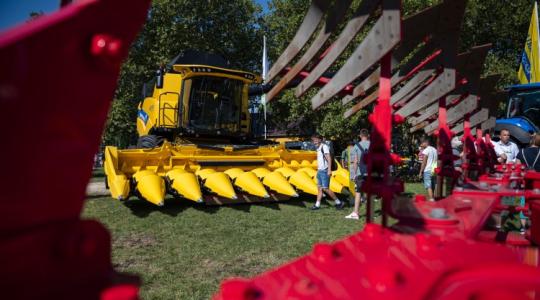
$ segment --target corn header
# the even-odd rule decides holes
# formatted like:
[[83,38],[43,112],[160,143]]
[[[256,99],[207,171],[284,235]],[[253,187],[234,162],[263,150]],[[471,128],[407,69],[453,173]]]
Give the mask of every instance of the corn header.
[[[157,71],[156,78],[145,86],[144,99],[139,103],[137,120],[138,140],[137,149],[120,150],[114,147],[105,147],[105,166],[106,184],[114,199],[125,200],[133,195],[157,205],[163,205],[166,193],[191,201],[215,204],[285,200],[302,194],[317,195],[316,172],[316,153],[312,151],[288,150],[283,145],[255,139],[251,133],[251,124],[248,108],[249,85],[260,82],[260,78],[251,73],[230,69],[226,61],[217,56],[193,51],[186,51],[174,59],[168,66]],[[337,193],[345,193],[349,185],[348,170],[339,167],[331,178],[330,188]]]
[[[113,198],[123,201],[133,194],[156,205],[162,205],[166,193],[192,201],[210,204],[219,204],[245,202],[277,201],[297,197],[301,193],[317,195],[315,152],[305,151],[290,151],[280,144],[276,145],[245,147],[226,146],[174,145],[167,142],[160,147],[151,149],[135,149],[119,150],[114,147],[107,147],[105,151],[105,169],[107,184]],[[349,176],[347,170],[340,168],[334,172],[329,188],[338,193],[345,193],[349,185]]]

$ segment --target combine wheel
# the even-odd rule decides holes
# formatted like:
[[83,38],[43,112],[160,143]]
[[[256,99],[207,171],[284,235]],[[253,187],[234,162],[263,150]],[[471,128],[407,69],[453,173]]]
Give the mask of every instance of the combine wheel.
[[137,142],[137,148],[144,148],[142,149],[154,148],[158,147],[162,145],[164,141],[164,138],[160,136],[154,135],[146,135],[139,137],[139,138]]

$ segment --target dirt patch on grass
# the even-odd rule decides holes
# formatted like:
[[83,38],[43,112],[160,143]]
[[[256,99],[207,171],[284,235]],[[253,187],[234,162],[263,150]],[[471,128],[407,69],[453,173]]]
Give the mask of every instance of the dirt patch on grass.
[[148,234],[131,234],[127,236],[122,236],[114,239],[113,243],[113,247],[118,248],[128,248],[132,249],[141,248],[153,247],[159,245],[160,243],[155,236]]
[[[148,234],[133,233],[126,236],[122,236],[113,239],[113,248],[116,252],[121,251],[127,251],[125,249],[129,249],[128,251],[132,252],[139,249],[147,249],[159,246],[161,242],[159,242],[154,235]],[[137,269],[148,264],[145,260],[145,258],[138,257],[128,256],[123,255],[119,257],[115,255],[113,266],[120,271],[127,271],[131,269]]]
[[259,253],[253,252],[251,253],[247,253],[226,259],[216,259],[208,258],[201,260],[200,270],[205,270],[203,274],[215,274],[217,278],[222,278],[238,276],[252,276],[263,272],[270,267],[278,265],[287,260],[277,257],[270,253]]

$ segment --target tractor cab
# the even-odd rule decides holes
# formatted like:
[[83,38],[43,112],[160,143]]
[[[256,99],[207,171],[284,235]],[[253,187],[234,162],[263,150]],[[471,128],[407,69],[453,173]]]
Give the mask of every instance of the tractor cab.
[[532,83],[534,84],[513,85],[508,88],[508,101],[506,109],[506,118],[497,120],[495,131],[498,132],[504,128],[509,130],[512,137],[518,144],[525,145],[529,143],[531,134],[539,131],[540,127],[540,83]]
[[219,56],[192,51],[188,51],[178,56],[169,63],[166,68],[161,68],[157,71],[155,79],[146,85],[143,100],[139,103],[137,125],[139,136],[139,146],[157,146],[164,140],[174,141],[178,139],[186,140],[204,138],[206,143],[214,141],[222,143],[228,139],[233,138],[247,139],[250,135],[250,122],[248,106],[248,92],[251,84],[260,82],[260,78],[252,73],[232,69],[226,61]]

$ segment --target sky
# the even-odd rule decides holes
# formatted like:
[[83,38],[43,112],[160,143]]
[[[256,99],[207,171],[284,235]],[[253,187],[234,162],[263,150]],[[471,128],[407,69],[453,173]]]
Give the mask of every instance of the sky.
[[42,11],[45,13],[49,13],[58,10],[59,5],[60,1],[58,0],[0,0],[0,30],[4,30],[9,28],[19,23],[26,21],[29,17],[30,12],[35,11],[37,12]]
[[[42,11],[45,13],[49,13],[58,9],[60,0],[0,0],[0,31],[3,31],[15,25],[26,21],[29,17],[30,12],[35,11],[37,12]],[[269,0],[253,0],[262,5],[265,12],[267,9],[267,4]]]

